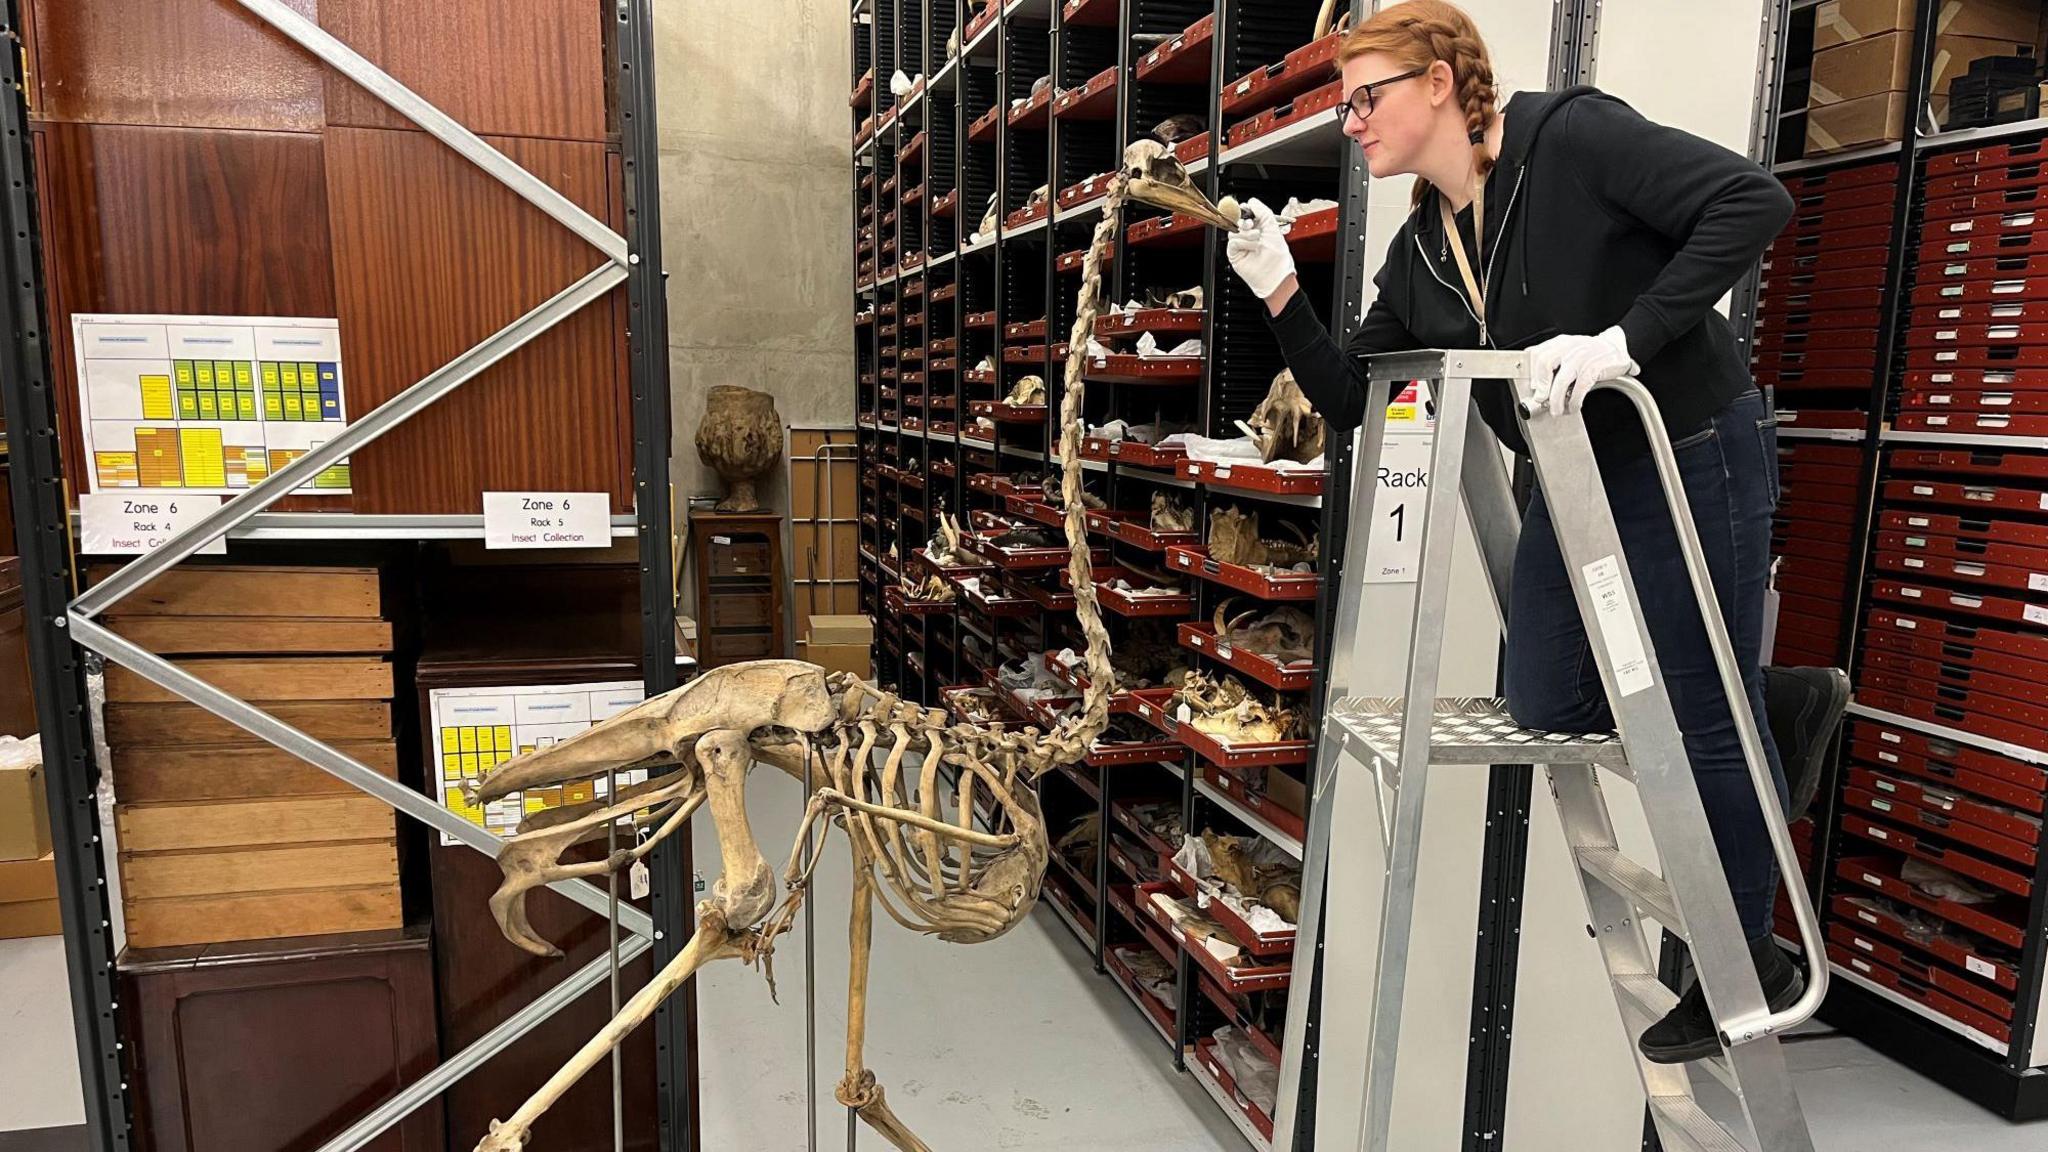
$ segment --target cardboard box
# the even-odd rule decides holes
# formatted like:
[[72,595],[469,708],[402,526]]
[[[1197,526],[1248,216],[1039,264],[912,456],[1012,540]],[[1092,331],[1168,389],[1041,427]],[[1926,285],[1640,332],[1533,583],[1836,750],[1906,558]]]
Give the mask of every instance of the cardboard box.
[[53,855],[46,854],[35,859],[0,862],[0,940],[60,934],[62,929],[57,893]]
[[52,849],[42,765],[0,766],[0,861],[31,860],[47,855]]
[[[1915,59],[1911,33],[1891,32],[1817,52],[1813,58],[1809,104],[1813,109],[1888,92],[1905,91]],[[1936,37],[1932,73],[1927,90],[1931,94],[1946,94],[1949,80],[1966,72],[1972,61],[1988,56],[2030,54],[2035,50],[2032,41],[1944,35]]]
[[1904,92],[1888,92],[1853,100],[1812,108],[1807,115],[1805,155],[1811,157],[1882,142],[1902,140],[1907,98]]
[[[1935,30],[1938,35],[1983,37],[2018,42],[2039,42],[2043,12],[2037,0],[1946,0],[1937,11]],[[1819,50],[1894,31],[1913,28],[1918,0],[1828,0],[1816,7],[1813,48]]]
[[820,666],[829,671],[845,672],[863,680],[871,678],[870,651],[868,645],[840,644],[810,644],[800,640],[797,644],[797,658]]
[[811,617],[811,628],[807,639],[813,646],[826,645],[860,646],[864,651],[874,640],[874,627],[871,619],[863,615],[818,614]]

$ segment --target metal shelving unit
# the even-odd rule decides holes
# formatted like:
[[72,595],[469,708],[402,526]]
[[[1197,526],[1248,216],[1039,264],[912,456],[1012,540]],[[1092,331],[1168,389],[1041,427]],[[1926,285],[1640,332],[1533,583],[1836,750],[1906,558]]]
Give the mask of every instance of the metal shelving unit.
[[[621,235],[579,210],[279,0],[241,0],[246,9],[389,104],[599,249],[605,263],[543,305],[377,409],[361,416],[347,429],[74,602],[71,512],[65,501],[40,259],[42,242],[20,53],[6,53],[0,160],[9,181],[0,208],[12,237],[3,249],[13,291],[3,320],[7,363],[0,380],[9,430],[32,670],[36,684],[89,1146],[105,1152],[130,1148],[132,1102],[122,1062],[129,1020],[117,999],[110,909],[94,792],[105,767],[95,761],[86,705],[84,650],[89,647],[489,855],[497,840],[446,809],[105,630],[93,617],[126,591],[217,538],[301,541],[480,538],[481,517],[269,513],[260,510],[323,466],[407,418],[575,309],[626,287],[635,502],[632,514],[613,518],[613,536],[639,538],[643,677],[650,696],[677,685],[668,460],[670,439],[666,304],[660,234],[651,2],[640,0],[593,6],[592,20],[611,19],[626,225]],[[415,1078],[354,1123],[328,1147],[358,1148],[608,975],[602,957],[438,1067]],[[613,928],[625,927],[621,958],[652,949],[657,966],[674,957],[691,935],[694,900],[687,837],[652,853],[653,912],[620,908]],[[689,987],[663,1005],[655,1019],[660,1148],[672,1152],[695,1146],[694,991]],[[600,915],[608,914],[604,890],[576,881],[559,888]],[[21,0],[3,0],[7,33],[19,38]]]
[[[1884,263],[1876,365],[1867,390],[1843,392],[1840,404],[1860,407],[1862,427],[1779,429],[1781,441],[1834,442],[1857,454],[1848,580],[1838,595],[1847,608],[1837,649],[1863,695],[1863,666],[1871,657],[1865,622],[1874,609],[1894,607],[1972,630],[1977,618],[1945,615],[1940,607],[1903,607],[1877,596],[1879,518],[1889,504],[1883,489],[1897,452],[1918,449],[1959,450],[1986,460],[2048,451],[2048,437],[1919,431],[1892,427],[1903,396],[1914,304],[1909,298],[1921,241],[1918,231],[1929,158],[1994,145],[2048,138],[2048,118],[1930,132],[1928,80],[1941,10],[1940,0],[1919,0],[1903,139],[1823,156],[1780,159],[1771,169],[1783,179],[1805,179],[1896,158],[1890,234]],[[2033,893],[2023,901],[2025,947],[2014,956],[2019,986],[2013,990],[2008,1044],[1836,961],[1831,970],[1841,978],[1822,1015],[1893,1057],[2012,1119],[2048,1115],[2048,861],[2026,869]],[[1814,875],[1807,878],[1827,919],[1832,897],[1871,895],[1839,874],[1842,861],[1885,849],[1844,829],[1843,814],[1863,811],[1848,800],[1852,755],[1845,741],[1815,810]],[[1758,155],[1783,158],[1791,150],[1776,141],[1777,125],[1797,122],[1798,108],[1783,114],[1792,37],[1810,33],[1812,0],[1779,0],[1767,7],[1763,46],[1774,48],[1775,69],[1760,78],[1756,111]],[[1957,709],[1957,723],[1939,723],[1858,702],[1849,707],[1849,725],[1878,724],[2032,765],[2048,764],[2048,729],[2031,745],[1996,739],[1971,730],[1969,716]]]

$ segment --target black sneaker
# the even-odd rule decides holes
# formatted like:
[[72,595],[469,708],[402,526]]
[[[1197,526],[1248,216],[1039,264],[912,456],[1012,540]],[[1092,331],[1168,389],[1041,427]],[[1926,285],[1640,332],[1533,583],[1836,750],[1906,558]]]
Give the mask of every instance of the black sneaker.
[[[1680,1064],[1717,1055],[1722,1051],[1713,1020],[1698,982],[1694,982],[1668,1014],[1645,1030],[1638,1042],[1645,1059],[1657,1064]],[[1774,1012],[1784,1010],[1797,1000],[1804,987],[1803,975],[1771,938],[1750,942],[1750,950],[1770,1009]]]
[[1849,680],[1841,669],[1816,667],[1765,667],[1766,720],[1779,752],[1791,798],[1786,813],[1788,825],[1806,815],[1817,795],[1850,693]]

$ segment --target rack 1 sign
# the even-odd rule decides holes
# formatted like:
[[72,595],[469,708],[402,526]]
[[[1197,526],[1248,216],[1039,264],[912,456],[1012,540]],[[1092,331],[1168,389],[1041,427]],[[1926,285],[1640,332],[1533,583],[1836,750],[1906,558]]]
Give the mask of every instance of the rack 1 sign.
[[[79,499],[81,552],[91,555],[144,555],[222,506],[220,496],[175,492],[102,492],[82,494]],[[224,534],[199,550],[199,554],[226,555]]]
[[1389,433],[1383,442],[1363,579],[1365,583],[1411,583],[1417,579],[1421,548],[1421,514],[1427,497],[1433,441],[1432,434]]
[[609,494],[602,492],[484,492],[483,497],[485,540],[487,549],[601,548],[610,545],[610,513]]

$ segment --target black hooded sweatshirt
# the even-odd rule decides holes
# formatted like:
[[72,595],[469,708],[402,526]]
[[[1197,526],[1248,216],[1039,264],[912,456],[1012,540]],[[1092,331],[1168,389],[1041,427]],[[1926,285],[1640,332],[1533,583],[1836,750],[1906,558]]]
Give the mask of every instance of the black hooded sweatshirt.
[[[1791,215],[1794,203],[1779,182],[1752,161],[1704,139],[1648,121],[1620,100],[1585,85],[1563,91],[1517,93],[1506,106],[1502,150],[1488,184],[1483,260],[1489,340],[1485,345],[1445,236],[1435,189],[1428,189],[1395,238],[1376,280],[1377,298],[1341,350],[1300,292],[1270,321],[1287,363],[1318,413],[1339,430],[1359,426],[1368,397],[1363,359],[1377,353],[1430,348],[1525,348],[1561,334],[1593,335],[1618,324],[1674,442],[1704,427],[1714,414],[1755,385],[1717,302],[1755,264]],[[1588,397],[1584,412],[1596,454],[1605,461],[1630,458],[1647,450],[1640,420],[1625,396],[1605,391]],[[1508,386],[1475,388],[1483,417],[1505,444],[1527,455]]]

